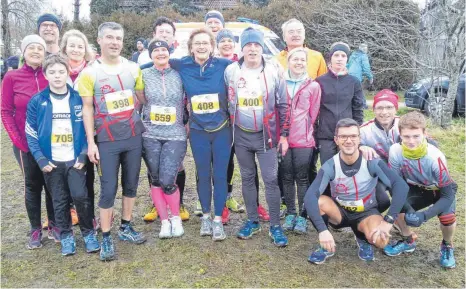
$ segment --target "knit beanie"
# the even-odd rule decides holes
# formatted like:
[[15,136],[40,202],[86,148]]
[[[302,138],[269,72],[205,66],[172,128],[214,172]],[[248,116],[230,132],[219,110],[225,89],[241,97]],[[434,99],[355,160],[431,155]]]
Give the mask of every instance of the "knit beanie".
[[46,47],[46,43],[45,42],[39,35],[34,34],[24,37],[21,43],[21,51],[24,55],[25,49],[26,51],[27,46],[33,43],[37,43],[43,46],[45,52]]
[[345,53],[348,57],[350,53],[349,46],[345,43],[341,42],[332,46],[330,50],[330,56],[331,58],[336,51],[341,51],[345,52]]
[[207,13],[205,16],[204,23],[206,23],[208,19],[212,18],[216,18],[220,20],[221,21],[223,26],[225,26],[225,22],[222,13],[216,10],[212,10],[208,12]]
[[380,91],[374,96],[373,104],[373,108],[375,108],[376,104],[381,101],[388,101],[392,103],[398,111],[398,99],[399,99],[398,95],[389,89],[384,89]]
[[136,44],[139,42],[141,42],[144,46],[145,47],[144,43],[147,41],[143,38],[141,37],[136,40]]
[[246,44],[250,43],[257,43],[262,46],[263,49],[264,45],[264,35],[262,31],[249,27],[243,31],[240,37],[241,41],[241,48],[242,50]]
[[230,30],[226,29],[221,29],[217,34],[216,40],[217,44],[224,38],[229,38],[235,41],[234,35],[233,34]]
[[56,15],[48,13],[47,13],[40,16],[37,21],[37,29],[39,30],[40,25],[44,22],[46,21],[50,21],[55,23],[60,31],[62,27],[62,24],[58,17]]
[[165,47],[169,52],[171,55],[169,46],[166,41],[160,40],[152,40],[150,44],[148,49],[149,55],[151,55],[153,50],[160,47]]

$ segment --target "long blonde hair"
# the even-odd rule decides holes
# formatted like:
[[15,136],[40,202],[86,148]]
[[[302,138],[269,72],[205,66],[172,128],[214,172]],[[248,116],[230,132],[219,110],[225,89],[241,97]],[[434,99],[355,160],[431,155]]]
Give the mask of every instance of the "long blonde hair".
[[84,43],[85,48],[85,52],[84,59],[88,62],[94,59],[95,56],[93,51],[89,45],[87,37],[80,31],[78,30],[73,29],[68,31],[63,35],[60,47],[60,51],[62,55],[63,56],[67,57],[66,50],[67,42],[70,36],[71,37],[77,37],[82,39]]

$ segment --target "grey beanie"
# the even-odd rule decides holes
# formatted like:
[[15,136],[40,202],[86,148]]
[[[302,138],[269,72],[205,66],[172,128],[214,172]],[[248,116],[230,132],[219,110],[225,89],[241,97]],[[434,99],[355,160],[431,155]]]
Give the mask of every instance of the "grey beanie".
[[249,27],[243,31],[240,38],[241,40],[241,48],[242,50],[246,44],[250,43],[257,43],[262,46],[263,49],[264,47],[264,35],[262,31]]
[[205,16],[204,23],[206,23],[208,19],[212,18],[216,18],[220,20],[221,21],[223,26],[225,26],[225,22],[222,13],[216,10],[212,10],[208,12],[207,13]]
[[46,47],[46,43],[45,42],[40,36],[35,34],[31,34],[23,38],[22,42],[21,43],[21,51],[24,55],[25,49],[26,51],[27,46],[33,43],[37,43],[43,46],[45,52]]

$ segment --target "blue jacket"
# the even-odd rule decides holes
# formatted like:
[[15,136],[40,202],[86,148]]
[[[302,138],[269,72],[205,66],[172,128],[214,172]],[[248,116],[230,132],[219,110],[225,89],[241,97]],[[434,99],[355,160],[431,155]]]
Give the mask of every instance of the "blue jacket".
[[349,75],[355,76],[361,83],[363,79],[363,76],[365,76],[370,80],[374,79],[373,78],[369,61],[367,54],[363,52],[360,50],[355,50],[351,55],[347,64],[348,72]]
[[219,106],[219,110],[212,113],[199,114],[193,113],[192,106],[188,106],[190,110],[190,128],[198,130],[204,130],[210,132],[219,130],[229,123],[227,88],[225,83],[224,74],[226,67],[233,62],[223,58],[212,57],[201,67],[191,56],[187,56],[180,59],[170,59],[169,62],[172,68],[179,72],[181,78],[187,95],[188,100],[190,103],[193,96],[208,94],[218,94]]
[[[41,169],[47,165],[49,161],[52,161],[51,143],[53,107],[50,98],[50,89],[48,85],[44,90],[34,95],[29,102],[27,107],[26,128],[25,128],[28,145],[31,152]],[[87,160],[87,142],[82,115],[82,100],[78,92],[74,90],[67,84],[68,89],[70,96],[69,100],[73,134],[74,148],[74,158],[84,164]]]

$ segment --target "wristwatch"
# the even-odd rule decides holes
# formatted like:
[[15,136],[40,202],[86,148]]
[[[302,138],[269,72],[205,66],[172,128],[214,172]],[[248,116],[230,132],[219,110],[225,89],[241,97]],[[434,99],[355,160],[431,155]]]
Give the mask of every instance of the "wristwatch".
[[385,215],[383,219],[384,219],[384,221],[388,222],[386,223],[394,224],[395,220],[393,217],[387,214],[388,215]]

